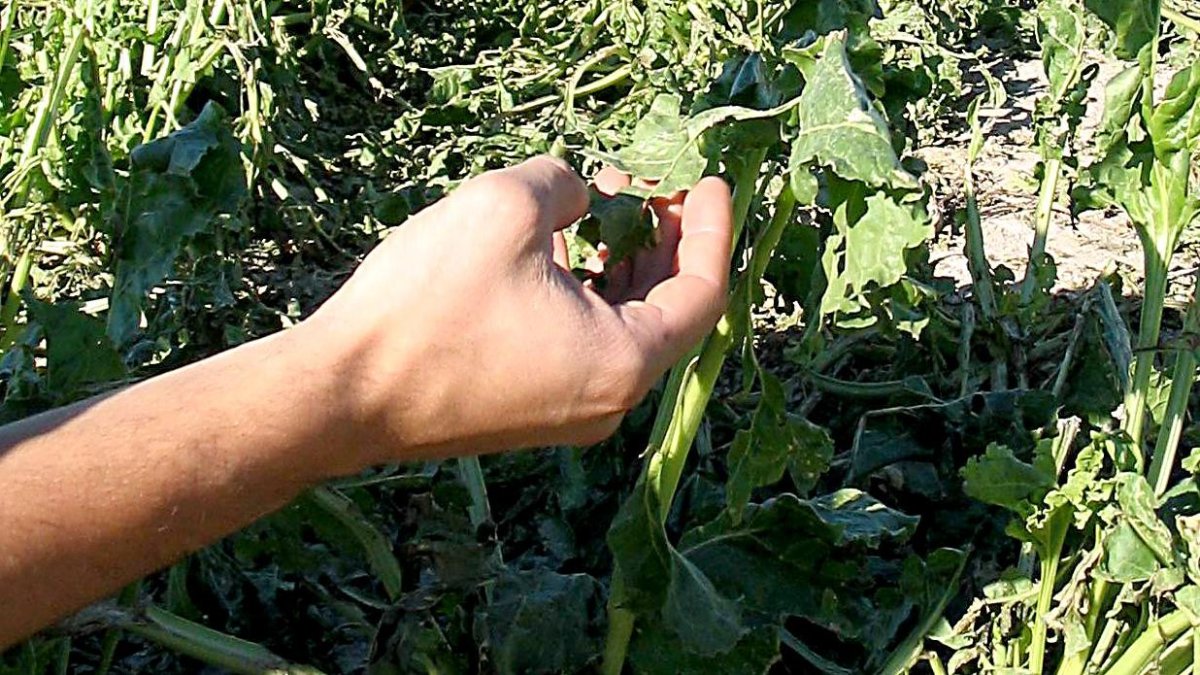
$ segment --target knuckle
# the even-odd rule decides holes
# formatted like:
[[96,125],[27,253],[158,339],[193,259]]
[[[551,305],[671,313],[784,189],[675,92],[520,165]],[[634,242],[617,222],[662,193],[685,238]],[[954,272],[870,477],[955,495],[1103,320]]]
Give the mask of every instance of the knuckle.
[[533,187],[519,176],[508,170],[497,170],[488,172],[467,181],[459,190],[460,200],[472,215],[501,219],[536,218],[541,210],[537,194]]
[[637,406],[649,391],[647,372],[650,365],[645,354],[637,348],[631,347],[623,350],[619,365],[615,370],[616,376],[613,386],[613,397],[617,408],[622,412],[627,411]]

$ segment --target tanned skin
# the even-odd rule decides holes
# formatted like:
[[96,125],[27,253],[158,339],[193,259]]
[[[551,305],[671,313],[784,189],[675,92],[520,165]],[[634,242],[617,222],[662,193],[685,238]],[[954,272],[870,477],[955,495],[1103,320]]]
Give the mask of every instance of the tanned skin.
[[[481,175],[416,216],[385,239],[328,302],[299,326],[122,390],[0,427],[0,649],[287,504],[308,487],[382,463],[458,456],[553,444],[592,444],[610,435],[667,368],[708,333],[724,309],[731,241],[731,206],[728,188],[719,178],[704,179],[685,195],[655,201],[662,244],[614,268],[603,295],[577,281],[566,268],[566,247],[560,231],[586,213],[588,187],[564,162],[541,156],[514,167]],[[607,169],[594,182],[609,195],[628,183],[628,178]]]

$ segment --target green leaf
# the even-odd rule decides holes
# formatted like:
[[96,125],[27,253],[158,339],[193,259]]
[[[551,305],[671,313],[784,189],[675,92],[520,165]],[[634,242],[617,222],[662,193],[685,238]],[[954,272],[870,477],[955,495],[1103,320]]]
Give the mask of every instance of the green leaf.
[[637,196],[623,193],[610,197],[593,190],[591,194],[589,216],[580,223],[577,235],[594,248],[603,242],[609,251],[605,266],[612,266],[626,259],[639,250],[651,248],[656,244],[658,234],[644,200]]
[[1190,585],[1175,591],[1175,602],[1177,606],[1187,612],[1194,626],[1200,623],[1200,587],[1194,585]]
[[867,198],[867,209],[860,219],[846,228],[845,262],[847,279],[853,291],[861,293],[872,283],[882,288],[898,282],[908,269],[903,256],[903,251],[922,245],[932,234],[932,226],[925,214],[913,205],[898,203],[881,193]]
[[1063,103],[1060,99],[1066,95],[1079,74],[1086,35],[1086,28],[1082,18],[1077,11],[1078,3],[1068,0],[1044,0],[1037,7],[1038,35],[1042,48],[1043,66],[1048,78],[1051,103],[1057,105]]
[[1153,490],[1144,476],[1136,473],[1122,473],[1117,478],[1117,499],[1120,510],[1114,526],[1109,530],[1103,541],[1104,555],[1099,571],[1107,577],[1121,583],[1131,583],[1148,579],[1163,566],[1171,566],[1173,559],[1172,533],[1158,517],[1155,510],[1156,500]]
[[844,39],[830,39],[823,54],[813,68],[797,106],[799,131],[792,144],[789,169],[797,196],[807,194],[805,184],[809,182],[805,175],[811,165],[827,167],[843,179],[861,181],[871,186],[913,189],[917,186],[916,180],[901,166],[892,145],[887,123],[873,105],[868,94],[854,74],[848,61]]
[[630,495],[624,500],[607,534],[607,540],[614,557],[615,574],[620,576],[622,583],[613,589],[613,604],[637,613],[657,611],[664,604],[674,561],[672,548],[658,516],[660,509],[658,500],[653,490],[649,490],[643,473]]
[[496,672],[503,674],[574,672],[585,667],[599,650],[599,584],[587,574],[560,574],[540,567],[526,571],[505,570],[495,582],[486,608],[475,614],[475,631],[487,649]]
[[219,216],[236,212],[245,194],[245,182],[239,144],[231,134],[225,112],[210,102],[193,122],[168,136],[135,149],[132,154],[132,170],[121,200],[122,210],[117,214],[115,251],[116,267],[107,331],[114,344],[125,345],[136,333],[146,292],[169,275],[182,247],[192,236],[212,230]]
[[709,656],[725,653],[732,650],[747,630],[742,623],[738,604],[721,596],[704,573],[686,558],[673,549],[672,554],[673,565],[665,602],[662,611],[662,620],[676,635],[687,650],[693,654]]
[[[615,168],[636,178],[657,182],[654,188],[647,191],[634,188],[627,190],[647,197],[666,196],[689,189],[703,176],[708,160],[700,150],[700,139],[704,133],[726,122],[760,120],[777,117],[797,105],[798,100],[790,101],[774,108],[759,110],[737,106],[725,106],[708,109],[685,119],[681,111],[682,99],[678,94],[659,94],[653,101],[649,111],[639,120],[629,143],[616,153],[606,153],[585,149],[584,154],[609,164]],[[775,137],[769,134],[763,137],[769,141]]]
[[1160,0],[1085,0],[1085,6],[1099,17],[1115,34],[1114,53],[1120,58],[1129,60],[1136,59],[1143,48],[1155,38],[1159,30],[1160,16]]
[[1200,133],[1200,108],[1197,104],[1197,99],[1200,94],[1200,61],[1193,61],[1190,67],[1182,69],[1172,77],[1163,96],[1155,107],[1147,124],[1157,157],[1168,164],[1175,153],[1195,151]]
[[896,587],[893,575],[873,566],[870,551],[903,543],[913,532],[918,520],[889,508],[863,493],[850,488],[812,500],[786,494],[746,508],[742,520],[736,523],[727,510],[709,524],[687,531],[680,540],[679,552],[701,570],[723,597],[739,599],[747,625],[757,618],[780,626],[787,617],[802,617],[837,634],[843,641],[857,642],[870,652],[882,651],[896,638],[915,606]]
[[912,534],[919,520],[888,507],[866,493],[853,488],[845,488],[817,498],[803,499],[791,494],[783,494],[759,505],[751,504],[745,509],[740,527],[726,514],[709,524],[691,531],[680,540],[680,550],[689,557],[698,549],[718,538],[756,538],[771,535],[769,548],[780,546],[790,550],[790,545],[776,539],[788,539],[799,545],[802,534],[835,547],[853,546],[875,548],[885,543],[902,541]]
[[1103,543],[1104,555],[1098,573],[1103,577],[1118,583],[1134,583],[1150,579],[1159,568],[1159,563],[1153,552],[1138,535],[1130,523],[1124,520],[1107,533]]
[[127,373],[122,359],[107,337],[103,320],[82,313],[75,304],[53,304],[41,302],[28,295],[25,299],[31,319],[41,325],[46,336],[47,348],[46,363],[49,392],[58,402],[73,399],[88,385],[111,382],[123,378]]
[[1119,476],[1118,502],[1122,510],[1123,516],[1160,561],[1165,563],[1170,561],[1172,556],[1172,534],[1156,513],[1157,501],[1152,487],[1144,476],[1130,473]]
[[833,441],[824,429],[786,411],[786,401],[780,384],[773,374],[762,372],[763,392],[762,399],[752,418],[750,429],[739,431],[736,435],[729,454],[729,476],[726,484],[727,504],[736,523],[749,500],[754,489],[777,483],[789,469],[800,493],[808,492],[827,469],[833,453]]
[[882,193],[877,193],[860,202],[853,198],[840,205],[833,216],[841,237],[827,238],[824,264],[828,282],[822,305],[822,315],[844,314],[849,316],[869,305],[862,296],[872,288],[886,288],[901,280],[907,270],[905,252],[921,245],[932,236],[932,225],[920,204],[901,203]]
[[778,630],[772,626],[761,626],[750,631],[729,651],[716,655],[700,655],[688,650],[677,635],[668,630],[661,622],[648,621],[638,624],[629,652],[629,658],[634,672],[644,675],[676,675],[680,673],[704,673],[708,675],[765,675],[780,658]]
[[630,142],[616,154],[591,153],[621,171],[645,180],[661,181],[655,192],[666,194],[691,187],[703,174],[707,161],[700,151],[697,141],[686,125],[681,111],[682,99],[678,94],[659,94],[653,101],[650,108],[637,124]]
[[1055,484],[1055,475],[1044,466],[1036,466],[1017,459],[1009,447],[991,442],[983,456],[970,458],[962,471],[964,492],[977,500],[1009,509],[1023,516],[1030,515],[1033,503],[1040,500]]

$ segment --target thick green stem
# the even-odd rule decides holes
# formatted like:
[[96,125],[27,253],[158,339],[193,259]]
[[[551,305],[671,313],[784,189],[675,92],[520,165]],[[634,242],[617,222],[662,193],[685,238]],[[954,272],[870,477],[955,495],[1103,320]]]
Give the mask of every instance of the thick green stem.
[[1189,16],[1168,6],[1163,6],[1161,12],[1163,17],[1169,20],[1179,26],[1200,34],[1200,19]]
[[[1166,492],[1180,442],[1190,396],[1195,381],[1197,364],[1196,353],[1185,345],[1178,353],[1171,380],[1170,394],[1163,423],[1158,436],[1148,476],[1149,481],[1158,496]],[[1194,290],[1193,296],[1186,315],[1183,331],[1185,336],[1200,333],[1200,311]]]
[[[665,523],[684,467],[726,355],[734,340],[733,328],[727,314],[704,343],[697,357],[693,351],[672,369],[668,382],[667,391],[658,411],[649,445],[651,455],[645,469],[649,489],[654,490],[661,506],[659,520]],[[733,173],[733,243],[738,241],[756,194],[759,173],[766,156],[767,148],[755,150]],[[634,613],[615,605],[610,601],[608,609],[609,624],[603,660],[600,671],[603,675],[621,675],[637,617]],[[618,570],[614,571],[610,597],[619,597],[623,582]],[[745,274],[752,274],[754,270],[750,267]],[[739,284],[734,291],[736,301]]]
[[1058,512],[1052,517],[1054,521],[1066,522],[1053,522],[1048,525],[1052,538],[1043,554],[1040,562],[1041,574],[1039,581],[1039,590],[1029,655],[1029,669],[1032,675],[1042,675],[1045,665],[1048,630],[1048,616],[1052,607],[1062,549],[1069,526],[1070,512],[1064,509]]
[[1137,352],[1130,392],[1126,398],[1124,428],[1132,440],[1135,451],[1139,452],[1144,438],[1146,406],[1149,388],[1158,348],[1164,304],[1167,287],[1168,257],[1152,248],[1147,248],[1145,256],[1146,282],[1136,347]]
[[12,29],[14,24],[19,4],[19,0],[12,0],[9,5],[5,10],[3,17],[0,21],[0,70],[2,70],[5,63],[9,47]]
[[1179,610],[1148,626],[1126,651],[1111,667],[1104,671],[1104,675],[1138,675],[1151,665],[1156,657],[1161,654],[1165,646],[1178,638],[1191,627],[1190,619],[1184,611]]
[[966,205],[966,217],[965,244],[969,269],[972,279],[974,292],[985,320],[989,323],[997,318],[997,308],[991,270],[987,259],[978,204],[974,174],[974,166],[984,142],[981,126],[978,115],[978,99],[969,114],[972,131],[972,140],[969,147],[967,164],[964,173],[964,193]]
[[[59,63],[48,94],[41,102],[35,114],[34,120],[26,137],[22,149],[23,158],[31,159],[46,146],[57,115],[72,79],[83,46],[86,30],[81,26],[75,30],[68,47]],[[10,208],[24,207],[30,187],[30,180],[24,180],[16,201],[9,204]]]
[[26,250],[18,260],[14,268],[7,296],[3,306],[0,310],[0,353],[6,352],[17,341],[17,324],[18,310],[21,305],[21,294],[25,289],[28,283],[32,269],[33,257],[31,250]]
[[390,599],[394,601],[399,599],[402,591],[402,574],[400,565],[393,552],[390,540],[371,523],[367,520],[355,503],[339,491],[329,487],[319,487],[310,491],[306,497],[311,504],[331,516],[357,540],[362,547],[372,572],[383,585]]
[[1035,234],[1021,291],[1023,304],[1029,303],[1037,286],[1038,273],[1045,255],[1046,247],[1059,181],[1062,171],[1062,159],[1054,158],[1046,162],[1044,175],[1040,188],[1039,198],[1035,213]]
[[319,675],[320,671],[311,667],[292,664],[258,644],[243,640],[208,628],[151,606],[139,615],[126,615],[121,622],[121,626],[129,631],[180,653],[240,675]]

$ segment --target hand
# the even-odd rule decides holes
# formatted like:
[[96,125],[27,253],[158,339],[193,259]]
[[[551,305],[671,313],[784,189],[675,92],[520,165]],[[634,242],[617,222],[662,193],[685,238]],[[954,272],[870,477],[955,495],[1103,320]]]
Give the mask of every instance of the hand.
[[[566,267],[566,246],[560,231],[585,215],[589,203],[586,185],[563,161],[540,156],[518,166],[481,175],[405,223],[371,253],[343,288],[300,328],[318,332],[339,357],[346,389],[362,433],[355,440],[365,453],[348,459],[347,471],[378,462],[556,444],[593,444],[613,434],[624,414],[638,403],[663,373],[713,328],[725,305],[731,241],[731,206],[728,188],[719,178],[705,178],[688,194],[653,202],[662,230],[661,245],[615,268],[604,297],[578,282]],[[597,178],[598,188],[610,195],[629,181],[623,175],[608,169]]]

